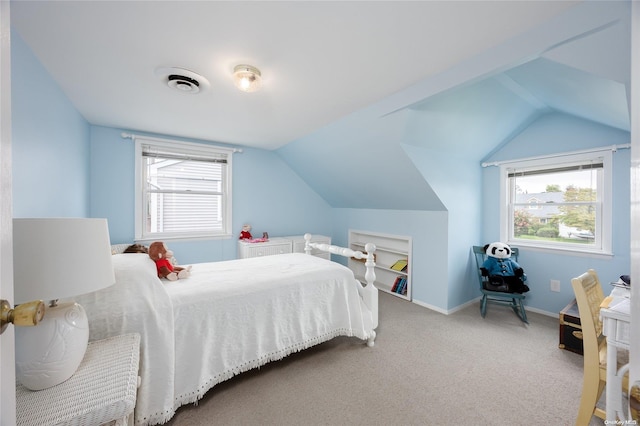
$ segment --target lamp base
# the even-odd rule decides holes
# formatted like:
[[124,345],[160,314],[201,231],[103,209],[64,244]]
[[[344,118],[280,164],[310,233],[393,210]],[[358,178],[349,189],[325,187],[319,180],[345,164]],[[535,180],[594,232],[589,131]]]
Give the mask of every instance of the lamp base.
[[87,347],[89,332],[87,316],[82,306],[74,302],[70,302],[47,308],[43,319],[36,327],[16,327],[15,332],[16,360],[16,379],[27,388],[33,390],[42,390],[62,383],[73,375],[83,359]]

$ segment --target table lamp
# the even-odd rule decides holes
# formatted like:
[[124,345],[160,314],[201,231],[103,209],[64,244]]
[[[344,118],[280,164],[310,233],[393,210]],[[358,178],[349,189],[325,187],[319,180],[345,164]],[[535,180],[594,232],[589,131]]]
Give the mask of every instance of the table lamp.
[[16,305],[38,299],[50,302],[46,308],[43,320],[35,327],[20,327],[15,329],[16,363],[16,378],[28,389],[41,390],[61,383],[73,375],[83,358],[87,347],[89,332],[87,316],[82,306],[74,302],[57,303],[58,299],[67,299],[107,287],[115,283],[115,278],[112,263],[107,220],[94,218],[14,218],[13,223],[14,292]]

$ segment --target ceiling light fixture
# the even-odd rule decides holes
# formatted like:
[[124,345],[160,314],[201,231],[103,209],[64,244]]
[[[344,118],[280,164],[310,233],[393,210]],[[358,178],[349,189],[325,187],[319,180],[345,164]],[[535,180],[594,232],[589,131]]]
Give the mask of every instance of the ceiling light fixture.
[[257,68],[250,65],[237,65],[234,69],[234,80],[236,85],[241,91],[248,92],[254,92],[260,89],[262,79],[260,71]]

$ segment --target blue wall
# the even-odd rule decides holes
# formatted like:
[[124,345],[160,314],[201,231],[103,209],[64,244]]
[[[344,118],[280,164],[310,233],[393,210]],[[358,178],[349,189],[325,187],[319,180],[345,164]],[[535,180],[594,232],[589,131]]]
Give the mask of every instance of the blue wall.
[[430,270],[436,270],[447,266],[447,296],[439,306],[447,311],[454,309],[479,295],[476,272],[472,267],[475,261],[471,255],[471,246],[477,245],[481,235],[481,210],[483,201],[481,195],[481,174],[477,162],[465,156],[463,151],[454,151],[419,148],[411,145],[402,146],[407,152],[446,208],[446,234],[433,234],[433,225],[427,224],[423,231],[430,244],[447,254],[448,262],[440,264],[437,258],[427,257],[424,261],[429,263]]
[[[549,312],[558,312],[570,301],[574,298],[570,280],[591,268],[595,269],[605,286],[605,292],[609,291],[608,282],[617,280],[621,274],[630,274],[630,149],[621,149],[613,154],[613,256],[562,253],[557,251],[541,250],[522,248],[520,262],[527,274],[532,291],[527,296],[526,306]],[[562,152],[569,152],[630,143],[630,133],[566,115],[556,113],[542,116],[486,161],[500,161],[525,158]],[[488,167],[483,169],[483,227],[482,241],[487,242],[500,240],[499,205],[499,167]],[[561,281],[561,289],[560,293],[550,291],[550,279]]]
[[[326,235],[331,235],[331,210],[327,203],[293,172],[290,167],[271,151],[243,147],[243,152],[233,154],[233,234],[239,235],[243,223],[252,224],[252,234],[260,237],[265,230],[270,236],[303,234],[307,232]],[[91,133],[91,217],[107,217],[113,244],[134,242],[134,172],[135,162],[133,141],[121,137],[122,129],[92,126]],[[168,243],[181,263],[191,263],[235,259],[237,252],[237,242],[235,238],[201,241],[172,241]],[[145,134],[149,136],[178,139],[163,135]],[[180,138],[185,141],[205,143],[209,142]]]
[[12,113],[13,208],[14,217],[87,217],[89,210],[89,124],[77,111],[20,37],[13,31],[11,35]]
[[383,116],[377,115],[374,108],[364,108],[281,147],[277,152],[299,175],[312,184],[315,190],[334,208],[390,209],[405,210],[441,210],[442,205],[427,182],[421,176],[419,172],[401,147],[402,137],[406,130],[410,115],[403,111]]
[[[104,217],[108,219],[112,243],[132,243],[134,234],[134,145],[131,140],[121,138],[122,129],[92,126],[82,117],[15,31],[12,35],[12,58],[13,194],[14,217]],[[325,201],[304,182],[274,152],[255,149],[244,149],[244,153],[234,154],[233,185],[233,228],[238,235],[243,223],[251,223],[257,236],[266,230],[271,236],[310,233],[330,235],[332,230],[331,209]],[[232,239],[169,243],[181,264],[232,259],[236,257],[237,247],[236,238]]]
[[[497,167],[483,168],[463,149],[447,149],[420,142],[431,137],[428,133],[429,121],[424,109],[415,113],[405,111],[378,121],[379,116],[371,115],[327,127],[319,134],[309,136],[278,152],[247,148],[234,156],[233,193],[233,228],[238,233],[243,223],[251,223],[256,234],[266,231],[273,236],[309,232],[331,235],[336,244],[346,245],[350,229],[413,236],[413,294],[416,302],[443,312],[454,310],[478,296],[469,246],[499,239],[499,184]],[[80,115],[18,36],[14,35],[12,41],[14,215],[18,217],[49,216],[87,216],[108,218],[113,243],[132,243],[134,231],[134,145],[119,135],[124,130],[90,125]],[[295,159],[305,155],[305,145],[310,143],[321,152],[331,146],[345,157],[361,155],[378,133],[394,143],[394,157],[413,166],[425,182],[420,187],[437,196],[438,208],[433,210],[395,210],[391,207],[376,209],[332,206],[307,184],[323,187],[322,174],[307,183],[296,173]],[[614,257],[559,254],[525,249],[521,260],[534,287],[527,300],[529,308],[556,313],[573,297],[568,280],[590,267],[596,268],[605,282],[629,271],[629,150],[621,150],[614,155]],[[560,114],[541,116],[487,160],[502,160],[628,143],[629,133]],[[171,247],[182,264],[236,258],[236,243],[234,239],[172,242]],[[377,169],[360,170],[367,182],[381,182],[389,171],[382,166]],[[327,181],[339,185],[350,171],[348,160],[344,172]],[[549,279],[561,280],[561,293],[550,293]],[[362,137],[357,129],[376,129]],[[370,192],[376,196],[375,184]],[[348,144],[357,140],[355,148]]]

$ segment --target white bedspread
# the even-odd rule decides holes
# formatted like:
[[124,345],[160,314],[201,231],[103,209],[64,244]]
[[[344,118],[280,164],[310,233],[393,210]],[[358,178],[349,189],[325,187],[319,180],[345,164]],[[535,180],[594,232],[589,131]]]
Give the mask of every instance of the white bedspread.
[[83,306],[89,319],[90,340],[97,340],[116,335],[135,332],[141,334],[140,372],[141,382],[136,403],[136,424],[157,423],[166,422],[173,414],[174,354],[173,319],[172,304],[161,281],[157,277],[156,264],[145,254],[118,254],[113,256],[116,284],[105,289],[75,298],[77,302]]
[[213,386],[241,372],[260,366],[340,335],[357,337],[365,340],[373,334],[371,313],[364,305],[358,293],[358,283],[349,269],[340,264],[304,254],[290,254],[221,262],[195,264],[188,279],[171,282],[157,279],[153,263],[144,255],[125,254],[114,256],[117,284],[107,289],[75,299],[87,309],[92,340],[126,332],[139,332],[142,337],[141,368],[142,384],[139,389],[135,417],[135,424],[156,424],[168,421],[179,406],[199,400]]

